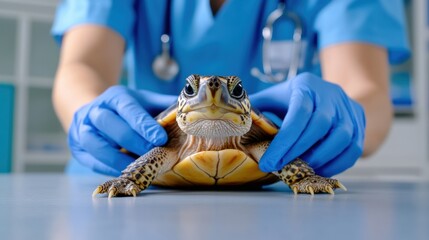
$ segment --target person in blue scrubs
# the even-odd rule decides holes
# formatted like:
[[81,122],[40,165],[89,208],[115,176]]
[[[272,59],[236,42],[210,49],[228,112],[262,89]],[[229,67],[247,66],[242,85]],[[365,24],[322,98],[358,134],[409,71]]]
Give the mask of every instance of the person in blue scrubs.
[[[278,117],[281,129],[260,161],[261,171],[277,171],[299,155],[312,166],[319,175],[331,176],[342,172],[351,167],[362,156],[368,156],[378,149],[388,133],[392,119],[392,108],[389,96],[389,63],[403,62],[409,55],[402,1],[398,0],[287,1],[286,8],[299,15],[303,26],[303,40],[299,72],[295,78],[276,84],[262,82],[250,74],[252,67],[262,68],[262,31],[268,16],[278,5],[278,0],[256,1],[234,0],[172,0],[169,12],[166,0],[64,0],[59,5],[52,32],[57,41],[61,43],[61,56],[53,91],[53,102],[58,116],[68,134],[69,145],[73,156],[67,168],[68,173],[98,173],[116,176],[135,159],[119,151],[122,147],[140,156],[154,147],[166,144],[167,134],[152,117],[174,103],[189,74],[214,75],[235,75],[241,78],[254,107]],[[164,81],[157,78],[152,69],[152,62],[161,51],[160,37],[167,23],[171,30],[172,55],[181,67],[179,73],[172,81]],[[290,41],[295,27],[290,21],[282,21],[276,24],[273,41]],[[127,86],[118,86],[124,62],[126,67],[128,79]],[[287,47],[277,51],[281,54],[288,54]]]

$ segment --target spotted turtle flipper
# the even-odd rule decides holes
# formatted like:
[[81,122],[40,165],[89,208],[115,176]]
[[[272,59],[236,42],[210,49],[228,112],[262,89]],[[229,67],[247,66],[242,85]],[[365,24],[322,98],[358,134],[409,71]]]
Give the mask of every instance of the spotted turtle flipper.
[[315,193],[327,193],[334,194],[334,189],[340,188],[347,191],[343,184],[341,184],[338,180],[334,179],[327,178],[316,175],[313,169],[304,161],[298,158],[286,165],[282,170],[278,171],[278,175],[282,181],[286,183],[293,191],[295,194],[302,193],[308,193],[312,195]]

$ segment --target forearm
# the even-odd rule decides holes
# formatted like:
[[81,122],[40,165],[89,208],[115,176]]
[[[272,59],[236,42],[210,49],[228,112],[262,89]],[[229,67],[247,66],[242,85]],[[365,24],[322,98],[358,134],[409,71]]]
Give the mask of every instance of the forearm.
[[367,156],[373,153],[381,146],[389,132],[392,123],[393,115],[393,108],[389,96],[389,94],[380,89],[374,89],[367,91],[357,91],[355,90],[346,92],[351,98],[360,103],[363,107],[365,112],[366,120],[365,139],[363,157]]
[[69,63],[59,67],[56,78],[55,85],[54,83],[52,98],[55,111],[65,131],[67,132],[71,123],[74,113],[82,106],[88,103],[94,99],[110,86],[113,85],[102,79],[104,78],[91,67],[83,63]]
[[53,89],[52,99],[55,110],[65,131],[68,131],[70,125],[74,114],[80,107],[94,99],[109,87],[117,83],[121,70],[125,42],[118,34],[104,27],[92,25],[81,25],[70,30],[63,39],[60,60]]
[[349,97],[360,103],[363,107],[365,112],[366,120],[365,139],[363,156],[367,156],[373,153],[380,147],[387,135],[391,126],[392,118],[392,107],[389,94],[389,68],[387,58],[387,52],[382,48],[373,45],[356,43],[349,43],[328,48],[321,54],[323,77],[327,80],[340,85]]

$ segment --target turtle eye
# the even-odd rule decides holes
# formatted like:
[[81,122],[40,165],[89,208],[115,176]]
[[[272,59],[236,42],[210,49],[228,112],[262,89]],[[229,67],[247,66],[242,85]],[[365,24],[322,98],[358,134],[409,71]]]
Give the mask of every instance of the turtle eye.
[[196,93],[194,89],[191,85],[190,83],[186,83],[185,88],[184,86],[184,91],[185,95],[190,96],[194,96]]
[[242,97],[244,93],[244,91],[243,87],[241,83],[237,83],[232,91],[231,96],[235,98],[237,98],[237,99]]

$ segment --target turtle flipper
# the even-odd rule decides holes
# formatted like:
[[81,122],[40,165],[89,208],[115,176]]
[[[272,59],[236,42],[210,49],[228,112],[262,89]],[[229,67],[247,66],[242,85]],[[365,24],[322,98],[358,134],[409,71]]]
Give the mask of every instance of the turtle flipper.
[[109,198],[119,195],[131,195],[135,197],[141,190],[139,186],[137,186],[134,182],[130,180],[125,178],[120,177],[115,179],[106,182],[98,186],[94,191],[92,195],[93,195],[94,198],[97,194],[105,193],[109,192],[108,193]]
[[298,158],[288,164],[281,170],[277,173],[281,180],[288,184],[295,194],[302,193],[308,193],[313,195],[315,193],[327,193],[334,194],[333,189],[340,188],[346,191],[347,190],[338,180],[334,179],[327,178],[316,175],[313,169],[304,161]]
[[339,188],[340,188],[346,191],[347,190],[339,181],[335,179],[326,178],[316,175],[312,175],[314,176],[309,176],[294,184],[290,185],[290,187],[294,192],[295,194],[302,193],[309,193],[313,195],[315,193],[323,193],[323,192],[327,193],[334,194],[334,189]]
[[165,169],[175,163],[176,159],[173,153],[167,148],[161,147],[157,147],[143,155],[125,169],[119,177],[108,181],[100,185],[93,191],[93,197],[100,193],[108,193],[109,198],[120,195],[131,196],[135,196],[149,186],[157,175]]
[[[304,161],[298,158],[288,164],[281,170],[277,172],[272,173],[276,175],[284,182],[293,190],[295,194],[302,193],[308,193],[312,194],[317,193],[327,193],[334,194],[334,189],[339,188],[347,190],[338,180],[322,177],[317,175],[311,167]],[[254,144],[246,146],[248,150],[254,158],[258,161],[262,156],[268,147],[271,141],[265,141]]]

